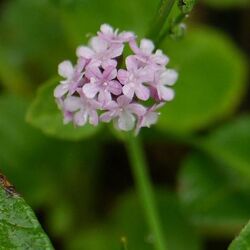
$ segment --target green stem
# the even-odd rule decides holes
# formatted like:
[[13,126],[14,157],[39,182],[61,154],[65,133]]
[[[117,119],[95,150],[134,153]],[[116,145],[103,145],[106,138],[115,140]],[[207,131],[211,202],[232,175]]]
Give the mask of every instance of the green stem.
[[165,22],[168,17],[175,2],[175,0],[161,0],[161,2],[155,17],[155,19],[151,28],[149,32],[147,37],[148,37],[154,41],[157,42],[159,34],[160,34]]
[[126,141],[126,146],[134,178],[137,187],[137,191],[140,197],[142,203],[144,207],[145,215],[147,219],[149,226],[152,231],[155,241],[155,250],[167,250],[165,245],[165,241],[161,227],[157,211],[156,204],[153,192],[153,188],[151,182],[144,154],[141,143],[138,136],[136,137],[131,134],[129,134]]

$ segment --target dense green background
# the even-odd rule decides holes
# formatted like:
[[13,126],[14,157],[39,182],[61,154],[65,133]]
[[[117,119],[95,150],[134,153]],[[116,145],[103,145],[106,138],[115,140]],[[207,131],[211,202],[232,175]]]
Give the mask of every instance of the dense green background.
[[[65,59],[75,60],[75,47],[87,41],[87,35],[94,34],[101,24],[105,22],[121,29],[134,30],[140,38],[147,32],[158,5],[158,0],[0,0],[0,169],[12,182],[34,210],[56,249],[111,250],[121,249],[120,238],[125,235],[128,240],[128,250],[143,250],[152,249],[152,237],[143,216],[143,209],[136,196],[125,151],[121,141],[122,135],[106,125],[95,128],[88,126],[76,129],[71,125],[63,126],[62,119],[53,99],[53,88],[58,83],[57,64]],[[169,38],[160,46],[170,58],[170,66],[176,69],[180,76],[175,88],[176,99],[164,107],[158,124],[150,129],[146,129],[141,132],[156,189],[157,200],[166,238],[171,250],[227,249],[228,245],[250,218],[250,114],[248,64],[250,48],[250,33],[249,28],[250,0],[200,0],[187,23],[187,33],[183,39]],[[250,230],[248,226],[230,248],[230,250],[243,250],[249,247]],[[4,220],[0,213],[0,249],[10,249],[2,247]]]

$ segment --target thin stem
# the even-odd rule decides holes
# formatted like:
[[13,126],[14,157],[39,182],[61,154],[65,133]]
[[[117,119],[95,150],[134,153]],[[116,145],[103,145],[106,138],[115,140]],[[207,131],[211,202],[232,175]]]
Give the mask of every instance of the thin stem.
[[144,154],[141,143],[138,136],[136,137],[131,134],[129,134],[126,141],[126,146],[134,178],[137,188],[138,194],[141,200],[144,207],[145,215],[147,219],[149,226],[152,231],[155,241],[155,250],[167,250],[165,243],[165,241],[161,227],[157,211],[156,204],[153,192],[153,188],[151,182]]
[[174,20],[171,25],[170,25],[163,31],[158,40],[158,45],[160,45],[168,35],[170,35],[172,31],[177,25],[181,24],[184,19],[189,15],[187,14],[182,13],[178,15]]
[[155,17],[155,19],[151,28],[149,32],[147,37],[148,37],[154,41],[156,42],[158,39],[159,34],[160,34],[165,22],[168,17],[175,2],[175,0],[161,0],[161,2]]

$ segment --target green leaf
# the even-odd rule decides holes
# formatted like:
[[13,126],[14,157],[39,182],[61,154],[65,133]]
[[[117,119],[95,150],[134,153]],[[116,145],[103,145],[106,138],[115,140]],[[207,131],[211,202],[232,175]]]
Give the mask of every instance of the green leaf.
[[240,233],[230,245],[229,248],[229,250],[249,250],[250,248],[250,221],[242,230]]
[[250,5],[250,0],[218,0],[220,1],[216,0],[202,0],[210,6],[217,8],[226,8],[241,7],[243,7],[241,8],[246,7]]
[[204,150],[218,160],[225,164],[243,177],[250,181],[250,156],[249,152],[250,146],[250,115],[244,115],[222,126],[214,131],[208,136],[202,140],[201,145]]
[[71,124],[63,125],[63,116],[56,104],[55,99],[53,95],[53,91],[55,87],[59,82],[59,78],[54,78],[46,83],[42,86],[40,88],[35,99],[31,105],[28,111],[27,116],[27,121],[34,126],[40,129],[45,133],[52,136],[63,139],[74,140],[78,140],[86,138],[93,135],[97,132],[101,125],[95,127],[91,125],[86,125],[83,127],[75,127]]
[[190,155],[183,163],[181,170],[178,177],[179,185],[179,196],[184,207],[194,224],[200,228],[205,234],[211,234],[214,236],[218,237],[218,235],[225,236],[232,236],[250,219],[250,202],[249,191],[242,190],[237,184],[237,180],[233,174],[227,172],[227,168],[200,154],[195,153]]
[[[143,205],[142,205],[140,200],[133,194],[131,193],[124,196],[118,201],[118,205],[114,211],[110,220],[106,222],[104,226],[101,226],[91,230],[88,230],[79,234],[74,241],[74,245],[68,248],[74,249],[102,250],[103,246],[107,244],[109,250],[113,250],[121,248],[121,244],[120,241],[122,237],[126,237],[128,243],[127,249],[148,250],[153,250],[153,236],[150,231],[146,222],[144,215]],[[161,217],[161,222],[164,230],[164,234],[169,249],[180,250],[197,250],[201,249],[201,243],[199,238],[195,231],[185,218],[177,200],[173,195],[165,191],[158,190],[156,193],[156,198],[158,202],[159,213]]]
[[140,36],[144,35],[148,30],[148,26],[153,17],[159,2],[159,0],[154,1],[148,0],[122,0],[118,1],[108,0],[105,1],[101,0],[77,0],[68,5],[68,8],[61,9],[61,14],[63,18],[61,18],[62,23],[68,38],[71,42],[73,49],[80,44],[78,43],[86,42],[89,38],[89,34],[95,34],[102,23],[108,23],[114,27],[123,30],[131,30],[136,32]]
[[162,111],[158,124],[158,128],[164,131],[171,131],[177,133],[186,133],[206,127],[227,116],[233,112],[240,102],[246,87],[246,64],[243,56],[227,37],[211,29],[203,28],[190,29],[186,37],[182,40],[174,41],[170,40],[165,43],[163,47],[166,54],[170,56],[171,64],[170,66],[176,68],[179,73],[179,79],[175,85],[176,97],[172,102],[166,104]]
[[45,249],[47,250],[54,249],[51,244],[48,238],[44,232],[31,209],[20,196],[12,193],[8,193],[1,185],[0,188],[0,240],[1,244],[0,249],[2,250],[15,249]]

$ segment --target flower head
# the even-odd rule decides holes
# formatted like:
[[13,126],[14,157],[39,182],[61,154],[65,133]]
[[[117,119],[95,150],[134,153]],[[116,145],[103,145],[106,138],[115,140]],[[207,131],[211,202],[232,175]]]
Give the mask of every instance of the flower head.
[[[54,95],[60,108],[64,115],[64,123],[72,122],[77,126],[84,126],[87,122],[95,126],[100,122],[109,122],[114,121],[115,127],[120,130],[128,131],[135,128],[137,134],[142,127],[148,127],[157,122],[159,114],[158,109],[164,105],[166,101],[172,100],[174,96],[174,92],[171,87],[177,80],[177,72],[171,69],[166,68],[169,58],[160,50],[155,50],[153,42],[147,39],[142,39],[138,47],[135,34],[127,31],[121,32],[107,24],[103,24],[96,36],[91,38],[88,46],[83,45],[78,47],[76,53],[78,60],[74,67],[70,61],[65,61],[58,65],[58,74],[64,78],[54,90]],[[126,44],[130,46],[133,54],[124,57],[123,51]],[[145,101],[150,99],[153,104],[149,107],[145,106]],[[123,68],[118,65],[125,65]],[[121,60],[125,60],[123,64]]]

